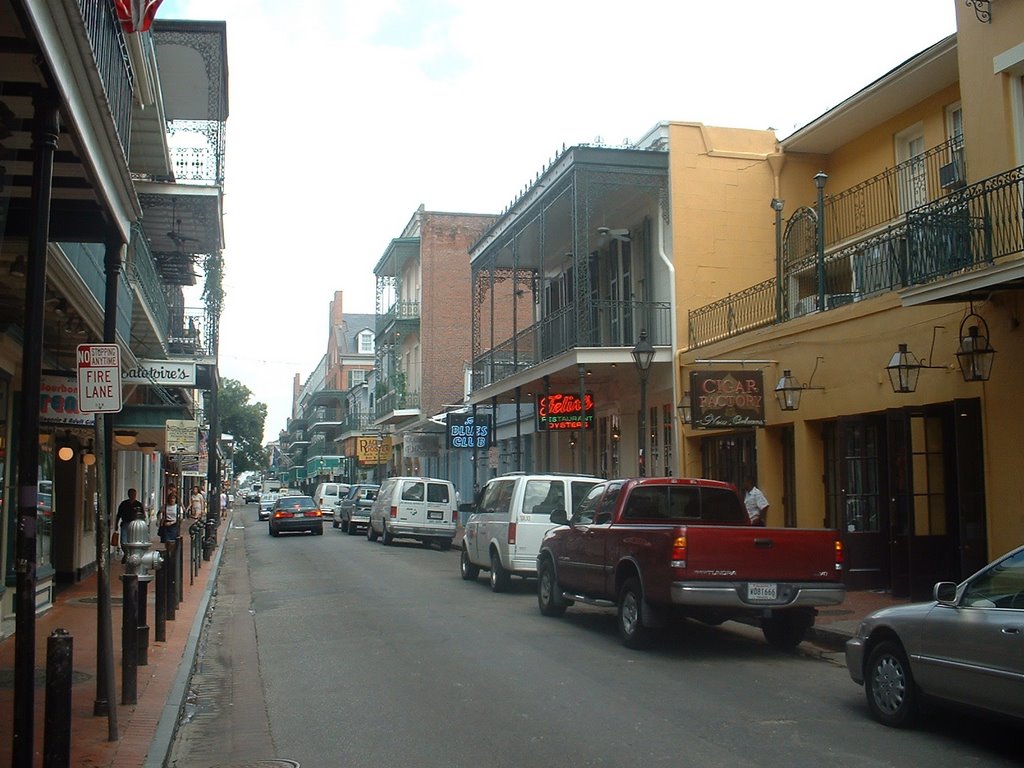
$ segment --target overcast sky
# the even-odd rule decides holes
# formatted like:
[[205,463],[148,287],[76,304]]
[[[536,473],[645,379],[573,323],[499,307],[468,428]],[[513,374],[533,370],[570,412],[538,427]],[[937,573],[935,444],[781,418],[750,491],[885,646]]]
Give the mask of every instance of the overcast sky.
[[276,439],[291,412],[291,383],[296,372],[305,380],[327,350],[329,300],[343,290],[345,311],[375,312],[374,265],[422,202],[428,210],[498,214],[563,146],[602,140],[611,146],[639,138],[662,120],[682,120],[721,126],[776,129],[780,139],[955,30],[955,0],[906,0],[868,4],[855,0],[739,0],[523,1],[513,4],[471,0],[164,0],[156,17],[227,21],[229,104],[225,192],[226,294],[220,341],[220,375],[239,380],[269,407],[264,440]]

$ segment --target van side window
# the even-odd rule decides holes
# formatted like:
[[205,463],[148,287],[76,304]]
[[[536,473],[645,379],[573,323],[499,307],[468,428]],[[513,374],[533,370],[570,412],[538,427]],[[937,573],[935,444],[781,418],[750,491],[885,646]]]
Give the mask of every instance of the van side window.
[[450,501],[449,488],[446,484],[440,483],[428,483],[427,494],[427,500],[431,503],[437,503],[448,504]]
[[570,484],[571,497],[570,504],[566,509],[570,516],[589,492],[597,483],[596,479],[595,481],[572,481]]
[[406,481],[403,487],[401,497],[402,501],[424,501],[424,484],[419,481]]
[[514,480],[503,480],[489,483],[485,488],[479,511],[486,513],[496,513],[507,514],[511,503]]
[[559,480],[529,480],[526,485],[522,509],[523,513],[550,516],[554,511],[566,508],[564,497],[563,481]]

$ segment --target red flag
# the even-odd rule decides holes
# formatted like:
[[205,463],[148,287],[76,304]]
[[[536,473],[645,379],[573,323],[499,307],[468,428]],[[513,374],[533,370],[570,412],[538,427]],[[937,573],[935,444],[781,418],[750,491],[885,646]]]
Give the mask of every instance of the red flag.
[[157,9],[163,0],[115,0],[115,5],[118,18],[126,34],[148,31],[155,16]]

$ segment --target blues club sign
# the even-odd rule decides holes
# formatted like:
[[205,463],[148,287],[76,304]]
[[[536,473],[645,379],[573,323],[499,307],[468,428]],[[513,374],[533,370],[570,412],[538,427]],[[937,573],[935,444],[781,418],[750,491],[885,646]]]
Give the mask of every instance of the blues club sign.
[[492,427],[490,415],[477,414],[476,418],[470,413],[448,413],[447,418],[447,437],[448,447],[454,449],[486,449],[492,445]]

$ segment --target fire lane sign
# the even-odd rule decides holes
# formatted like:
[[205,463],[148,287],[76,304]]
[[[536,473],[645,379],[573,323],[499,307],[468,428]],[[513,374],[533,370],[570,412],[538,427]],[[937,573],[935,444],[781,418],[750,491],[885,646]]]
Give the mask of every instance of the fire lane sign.
[[77,346],[79,405],[79,411],[86,413],[116,413],[122,410],[121,372],[119,347],[115,344],[82,344]]

